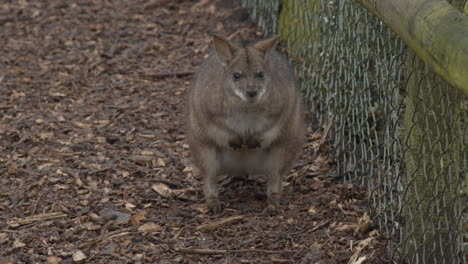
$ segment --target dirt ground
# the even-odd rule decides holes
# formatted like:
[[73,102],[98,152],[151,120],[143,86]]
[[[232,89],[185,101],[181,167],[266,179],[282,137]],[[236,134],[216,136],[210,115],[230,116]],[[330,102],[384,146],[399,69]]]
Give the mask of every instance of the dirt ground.
[[207,53],[212,33],[251,40],[263,38],[238,1],[115,0],[45,1],[5,0],[0,5],[0,263],[352,263],[386,263],[385,240],[378,230],[369,208],[365,189],[333,176],[334,164],[332,152],[323,138],[325,129],[308,130],[303,154],[286,179],[280,214],[272,216],[263,213],[265,183],[260,179],[221,179],[221,197],[227,207],[219,214],[208,213],[204,204],[199,176],[191,163],[184,128],[184,100],[199,64]]

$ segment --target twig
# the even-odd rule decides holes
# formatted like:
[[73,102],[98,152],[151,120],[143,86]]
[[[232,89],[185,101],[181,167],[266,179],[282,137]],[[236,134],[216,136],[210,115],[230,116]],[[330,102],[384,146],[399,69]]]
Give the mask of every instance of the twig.
[[29,216],[23,219],[17,219],[15,218],[7,221],[8,226],[11,228],[15,228],[32,223],[41,221],[45,221],[58,218],[65,217],[67,216],[67,214],[59,212],[50,212],[52,213],[48,213],[37,215]]
[[36,213],[36,210],[39,202],[42,197],[42,196],[43,195],[39,194],[37,199],[34,203],[33,208],[31,213],[34,214]]
[[245,216],[234,216],[230,217],[213,222],[200,225],[197,228],[196,226],[196,230],[201,231],[211,230],[216,229],[220,227],[232,224],[240,221],[245,218],[243,217]]
[[308,231],[311,232],[312,232],[317,230],[328,224],[330,221],[328,220],[325,221],[318,224],[310,230]]
[[123,228],[125,229],[117,230],[113,231],[99,236],[88,240],[88,241],[85,242],[80,244],[80,248],[82,248],[90,246],[100,242],[106,240],[116,237],[127,235],[131,233],[132,232],[128,232],[132,229],[130,228]]
[[177,239],[178,239],[180,235],[185,229],[185,227],[184,227],[180,228],[180,230],[175,234],[174,238]]
[[[354,250],[354,253],[350,259],[348,263],[349,264],[359,264],[364,263],[367,258],[367,256],[366,255],[359,257],[360,254],[362,250],[363,250],[370,244],[371,244],[375,237],[370,237],[368,238],[363,240],[358,244]],[[353,251],[353,247],[349,250]]]
[[181,72],[177,72],[161,73],[153,73],[155,74],[149,73],[145,73],[144,76],[147,77],[155,79],[161,79],[171,77],[176,77],[178,78],[188,76],[195,74],[195,72],[193,71],[185,71]]
[[3,110],[8,109],[13,107],[13,105],[1,104],[0,105],[0,110]]
[[227,37],[228,40],[231,40],[238,35],[242,33],[242,30],[240,29],[236,31],[232,34]]
[[175,251],[185,253],[202,254],[206,255],[219,254],[225,254],[246,253],[250,253],[252,252],[257,253],[274,254],[295,253],[297,252],[295,251],[277,251],[273,250],[251,249],[230,250],[220,249],[212,249],[190,248],[175,248]]
[[273,257],[271,260],[272,263],[294,263],[291,261],[286,259],[282,259]]

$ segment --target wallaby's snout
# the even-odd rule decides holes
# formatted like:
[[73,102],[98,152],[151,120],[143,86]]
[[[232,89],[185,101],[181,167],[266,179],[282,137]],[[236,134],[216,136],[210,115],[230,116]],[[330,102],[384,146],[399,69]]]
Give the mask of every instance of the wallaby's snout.
[[235,83],[227,88],[233,91],[235,95],[245,102],[250,103],[254,103],[259,102],[266,93],[267,87],[263,80],[248,79],[248,77],[243,77],[246,79],[239,84]]
[[258,94],[258,89],[257,91],[256,87],[247,87],[245,93],[246,94],[248,99],[251,101],[255,100]]

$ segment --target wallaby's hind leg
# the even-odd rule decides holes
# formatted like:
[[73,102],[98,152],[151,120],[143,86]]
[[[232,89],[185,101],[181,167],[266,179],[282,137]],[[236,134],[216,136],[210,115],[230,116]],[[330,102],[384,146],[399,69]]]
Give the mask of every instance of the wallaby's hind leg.
[[219,213],[221,210],[221,204],[219,198],[219,194],[217,184],[217,175],[211,172],[207,172],[204,177],[205,177],[204,186],[204,192],[205,200],[209,209],[215,213]]
[[267,210],[270,211],[275,211],[279,208],[282,191],[282,175],[278,172],[273,172],[268,176],[267,187]]
[[271,150],[271,152],[268,161],[270,169],[267,180],[266,192],[268,197],[266,210],[271,212],[275,212],[279,209],[283,186],[282,182],[288,171],[291,165],[297,154],[284,146],[278,146]]
[[215,213],[221,212],[221,204],[219,200],[218,181],[218,176],[220,172],[220,166],[219,162],[217,158],[217,154],[215,150],[210,148],[204,148],[200,154],[202,158],[200,167],[202,168],[201,172],[204,179],[204,192],[205,200],[209,209]]

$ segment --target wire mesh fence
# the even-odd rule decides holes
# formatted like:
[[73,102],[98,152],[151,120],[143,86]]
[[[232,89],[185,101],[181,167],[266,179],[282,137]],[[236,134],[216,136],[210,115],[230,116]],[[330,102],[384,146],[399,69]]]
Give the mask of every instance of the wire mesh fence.
[[389,239],[388,248],[393,263],[466,263],[467,233],[467,192],[468,104],[466,95],[456,90],[435,74],[411,52],[397,36],[379,20],[354,1],[338,0],[244,0],[243,5],[249,9],[252,16],[267,35],[278,34],[286,43],[286,48],[300,78],[302,90],[309,107],[319,118],[321,124],[333,123],[333,133],[329,133],[329,140],[334,145],[337,159],[337,175],[347,180],[359,181],[368,186],[369,196],[381,229]]

